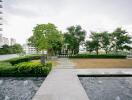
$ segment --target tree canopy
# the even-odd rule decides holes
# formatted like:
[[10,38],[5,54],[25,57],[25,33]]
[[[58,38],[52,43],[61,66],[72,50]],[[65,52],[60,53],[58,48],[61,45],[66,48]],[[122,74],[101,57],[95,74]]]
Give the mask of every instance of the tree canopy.
[[28,39],[30,45],[35,46],[33,47],[37,47],[35,48],[41,51],[44,50],[48,50],[50,52],[54,52],[55,54],[60,46],[61,48],[62,38],[63,40],[61,32],[59,32],[54,24],[49,23],[47,24],[39,24],[35,27],[34,27],[33,31],[33,35]]
[[86,41],[86,45],[87,51],[92,52],[92,51],[96,51],[97,55],[99,51],[99,50],[103,50],[107,53],[106,54],[110,52],[110,51],[114,51],[117,52],[125,49],[126,50],[130,50],[131,48],[128,44],[132,43],[131,38],[126,31],[121,29],[122,28],[118,28],[113,31],[114,32],[108,33],[107,31],[101,32],[92,32],[90,36],[91,40],[92,41]]
[[60,31],[57,28],[54,24],[50,23],[46,24],[40,24],[36,25],[33,29],[33,35],[28,39],[29,43],[29,45],[31,45],[36,48],[36,50],[40,51],[47,50],[50,54],[55,55],[59,53],[60,55],[61,51],[65,51],[65,53],[68,53],[75,54],[79,53],[79,46],[84,43],[85,43],[86,48],[90,53],[94,51],[95,52],[98,54],[99,54],[99,50],[104,50],[106,54],[112,51],[119,52],[117,51],[125,50],[129,50],[132,48],[128,45],[131,43],[132,43],[131,38],[126,31],[120,28],[116,28],[113,32],[106,32],[108,31],[100,32],[91,32],[90,36],[90,40],[85,41],[86,36],[86,32],[80,25],[72,26],[68,27],[66,32],[64,34]]
[[67,28],[67,31],[64,35],[64,43],[68,44],[68,49],[72,51],[72,53],[76,53],[75,54],[79,52],[79,46],[81,43],[82,42],[85,40],[86,31],[82,29],[80,25],[75,25],[77,26],[71,26]]
[[15,44],[11,46],[7,45],[3,45],[1,49],[0,47],[0,54],[11,54],[22,53],[23,51],[23,49],[21,45],[19,44]]

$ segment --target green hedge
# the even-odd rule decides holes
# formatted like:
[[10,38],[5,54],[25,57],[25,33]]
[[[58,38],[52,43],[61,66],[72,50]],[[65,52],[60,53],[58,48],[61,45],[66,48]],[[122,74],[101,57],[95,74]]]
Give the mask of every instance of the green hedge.
[[17,64],[14,66],[13,67],[10,63],[4,62],[0,62],[0,64],[3,66],[0,66],[0,76],[16,76],[14,77],[19,76],[45,76],[51,71],[52,67],[52,63],[47,63],[43,65],[41,63],[37,62],[24,62]]
[[23,62],[28,62],[28,61],[40,59],[40,55],[32,55],[28,56],[20,57],[9,59],[10,60],[6,60],[3,62],[8,62],[12,64],[13,65]]
[[10,74],[13,74],[11,75],[15,74],[16,70],[17,69],[8,62],[0,62],[0,76],[6,75],[4,76],[8,75],[7,76]]
[[88,54],[79,54],[77,55],[68,57],[71,58],[107,58],[120,59],[125,59],[127,57],[124,55],[120,55],[106,54],[101,54],[97,55],[93,54],[94,55],[90,54],[92,55]]

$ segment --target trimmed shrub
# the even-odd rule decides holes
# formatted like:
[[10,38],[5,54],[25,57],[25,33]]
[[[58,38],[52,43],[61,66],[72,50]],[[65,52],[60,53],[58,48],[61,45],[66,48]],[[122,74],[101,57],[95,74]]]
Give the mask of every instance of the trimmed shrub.
[[18,76],[45,76],[51,71],[52,67],[52,63],[47,63],[43,65],[41,63],[37,62],[24,62],[17,64],[13,66],[9,63],[7,62],[0,62],[0,76],[13,76],[17,77]]
[[16,68],[9,63],[7,62],[0,62],[0,76],[7,75],[7,76],[11,74],[15,74],[16,72]]
[[47,63],[43,65],[41,63],[37,62],[23,62],[15,65],[18,73],[21,74],[30,74],[37,75],[35,74],[42,75],[47,75],[50,71],[52,68],[52,64],[51,63]]
[[71,58],[108,58],[112,59],[110,58],[117,59],[125,59],[127,57],[124,55],[120,55],[106,54],[94,55],[90,54],[92,55],[88,54],[79,54],[77,55],[68,57]]
[[28,62],[28,61],[40,59],[40,55],[30,55],[32,56],[27,56],[14,58],[7,60],[4,61],[7,62],[8,62],[12,64],[13,65],[23,62]]

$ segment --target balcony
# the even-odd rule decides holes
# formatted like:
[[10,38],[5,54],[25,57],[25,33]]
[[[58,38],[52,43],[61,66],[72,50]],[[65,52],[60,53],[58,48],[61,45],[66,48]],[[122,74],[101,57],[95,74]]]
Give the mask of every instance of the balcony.
[[0,31],[3,31],[2,27],[1,29],[0,27]]
[[3,8],[2,4],[1,6],[0,4],[0,8]]

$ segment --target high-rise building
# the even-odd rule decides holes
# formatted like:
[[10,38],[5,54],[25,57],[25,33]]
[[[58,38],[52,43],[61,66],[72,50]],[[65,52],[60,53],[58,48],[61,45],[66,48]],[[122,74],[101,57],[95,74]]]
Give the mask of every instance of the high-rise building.
[[[16,44],[16,39],[12,38],[10,39],[6,37],[3,37],[1,33],[0,36],[0,48],[4,45],[12,45]],[[9,40],[10,40],[10,41],[9,42]]]
[[3,44],[3,38],[1,33],[0,36],[0,48]]
[[2,0],[0,0],[0,31],[2,31],[2,29],[1,25],[3,25],[2,22],[2,13],[3,15],[2,10],[3,6],[2,5]]
[[3,38],[1,32],[2,34],[2,24],[3,26],[2,21],[2,6],[3,8],[2,4],[2,0],[0,0],[0,48],[3,44]]
[[10,45],[12,45],[16,44],[16,39],[12,38],[10,40]]
[[3,45],[9,45],[9,39],[5,37],[3,37]]
[[24,52],[27,54],[37,54],[37,52],[35,48],[36,47],[29,46],[31,45],[24,44],[23,47]]

